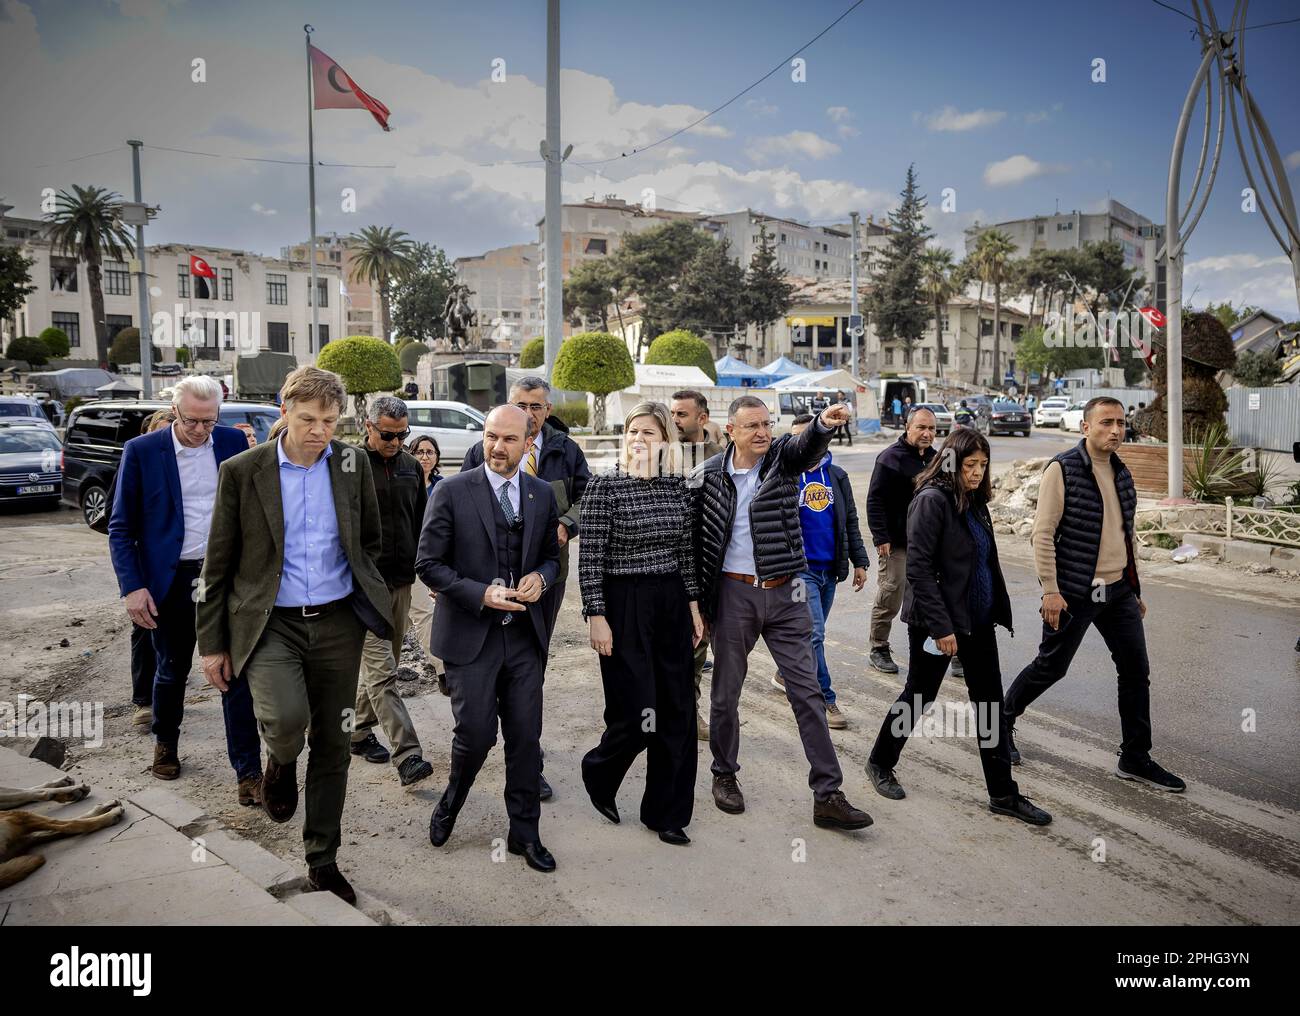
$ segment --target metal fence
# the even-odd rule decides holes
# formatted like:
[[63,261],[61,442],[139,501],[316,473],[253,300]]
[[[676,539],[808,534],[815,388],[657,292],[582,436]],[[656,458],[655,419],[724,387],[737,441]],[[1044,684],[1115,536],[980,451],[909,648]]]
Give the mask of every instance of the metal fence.
[[1290,452],[1294,442],[1300,440],[1300,385],[1282,385],[1265,388],[1232,387],[1227,390],[1228,401],[1227,426],[1231,443],[1238,446]]
[[1157,507],[1138,510],[1135,514],[1135,532],[1140,543],[1148,544],[1155,535],[1167,535],[1182,538],[1192,533],[1296,547],[1300,547],[1300,513],[1286,509],[1258,509],[1248,505],[1237,503],[1229,496],[1223,504],[1202,504],[1172,508]]

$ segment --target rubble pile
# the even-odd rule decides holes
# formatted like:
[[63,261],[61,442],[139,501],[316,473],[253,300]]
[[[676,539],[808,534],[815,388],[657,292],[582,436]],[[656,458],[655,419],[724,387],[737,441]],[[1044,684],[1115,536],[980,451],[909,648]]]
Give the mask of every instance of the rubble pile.
[[1007,471],[992,480],[993,495],[989,508],[995,531],[1000,534],[1021,536],[1027,539],[1031,532],[1043,471],[1052,458],[1044,456],[1025,460],[1014,460]]

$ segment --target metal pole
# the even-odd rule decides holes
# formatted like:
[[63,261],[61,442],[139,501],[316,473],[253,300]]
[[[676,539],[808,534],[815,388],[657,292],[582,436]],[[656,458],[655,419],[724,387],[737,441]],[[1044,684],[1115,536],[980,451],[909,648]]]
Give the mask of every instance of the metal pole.
[[858,376],[858,326],[853,324],[859,315],[858,272],[858,244],[859,214],[856,210],[851,215],[851,292],[850,296],[851,346],[851,364],[850,371],[855,378]]
[[[141,395],[145,400],[152,399],[152,355],[149,304],[143,224],[136,224],[136,256],[139,267],[137,275],[137,287],[140,324],[138,328],[140,339]],[[142,203],[142,189],[140,159],[141,140],[128,140],[132,150],[133,172],[133,199],[138,204]]]
[[560,114],[560,0],[547,0],[547,52],[545,181],[545,209],[544,258],[546,263],[544,357],[547,377],[554,366],[562,340],[562,224]]
[[[316,261],[316,204],[314,166],[314,103],[310,35],[314,30],[311,25],[304,25],[307,62],[308,133],[309,149],[309,210],[310,232],[309,246],[310,266],[310,304],[312,311],[311,331],[308,337],[308,353],[312,354],[319,335],[318,319],[319,315],[319,294],[317,284]],[[389,341],[389,336],[384,336],[384,341]]]

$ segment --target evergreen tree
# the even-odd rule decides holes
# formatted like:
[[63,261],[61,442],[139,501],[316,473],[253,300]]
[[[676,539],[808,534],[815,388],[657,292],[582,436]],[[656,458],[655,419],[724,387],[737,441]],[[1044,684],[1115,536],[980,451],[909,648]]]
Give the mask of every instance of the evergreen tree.
[[713,334],[732,335],[738,322],[744,319],[745,278],[743,269],[730,255],[727,241],[708,241],[686,267],[671,303],[670,322],[675,329],[686,329],[698,335]]
[[914,167],[909,164],[900,206],[888,215],[891,232],[889,245],[885,250],[875,277],[869,304],[878,335],[883,339],[897,339],[904,345],[906,366],[911,366],[913,348],[924,332],[931,313],[923,276],[922,257],[927,242],[934,234],[924,225],[922,214],[926,204],[925,195],[918,195]]
[[765,354],[767,329],[770,323],[785,315],[791,305],[794,287],[788,280],[786,271],[779,264],[772,239],[764,224],[760,223],[759,245],[753,254],[746,277],[741,308],[741,324],[755,323],[759,330],[760,348]]

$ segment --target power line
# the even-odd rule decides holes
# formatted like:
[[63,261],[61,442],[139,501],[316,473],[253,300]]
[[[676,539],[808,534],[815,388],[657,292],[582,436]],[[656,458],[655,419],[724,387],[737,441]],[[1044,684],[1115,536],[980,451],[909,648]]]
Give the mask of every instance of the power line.
[[[1257,28],[1276,26],[1300,22],[1300,17],[1295,18],[1258,24],[1254,25],[1244,26],[1241,30],[1249,30]],[[1196,18],[1182,10],[1160,0],[1151,0],[1157,5],[1178,14],[1190,20],[1194,23],[1199,24]]]
[[[294,160],[241,156],[219,153],[210,153],[158,145],[145,145],[144,147],[158,150],[204,157],[277,164],[302,166],[308,164],[303,160]],[[338,164],[322,162],[318,160],[317,166],[332,168],[396,169],[396,164]]]
[[125,146],[121,146],[112,149],[67,159],[54,161],[42,164],[39,164],[29,167],[33,169],[38,168],[48,168],[52,166],[81,161],[87,159],[109,154],[125,151]]

